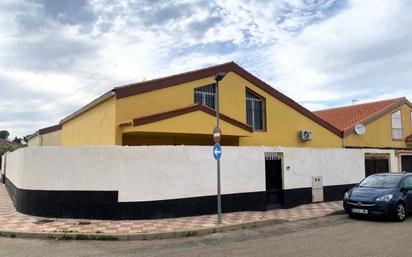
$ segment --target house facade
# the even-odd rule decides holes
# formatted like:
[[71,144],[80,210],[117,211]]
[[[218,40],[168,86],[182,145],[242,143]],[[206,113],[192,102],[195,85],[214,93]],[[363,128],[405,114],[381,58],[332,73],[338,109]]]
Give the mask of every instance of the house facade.
[[[231,146],[277,146],[331,148],[340,148],[342,144],[340,131],[311,112],[234,63],[230,62],[220,65],[163,78],[117,87],[110,91],[61,121],[61,144],[65,146],[98,145],[213,145],[212,131],[216,124],[215,113],[215,96],[214,75],[219,72],[225,72],[226,76],[219,84],[220,112],[222,136],[221,144]],[[301,134],[306,131],[310,138],[303,139]]]
[[28,146],[30,147],[43,146],[61,146],[61,125],[55,125],[53,126],[47,127],[39,130],[28,137]]
[[[391,149],[396,150],[400,171],[412,172],[412,105],[405,97],[368,103],[316,111],[315,114],[339,129],[343,135],[342,144],[344,148],[362,148]],[[389,157],[385,155],[365,154],[366,176],[376,172],[386,172],[390,171],[388,163]]]

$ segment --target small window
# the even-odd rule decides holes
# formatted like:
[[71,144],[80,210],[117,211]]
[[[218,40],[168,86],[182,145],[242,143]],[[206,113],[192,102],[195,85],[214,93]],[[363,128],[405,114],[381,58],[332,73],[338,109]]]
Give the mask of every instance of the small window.
[[265,100],[264,98],[254,93],[247,89],[246,94],[246,116],[247,124],[251,126],[252,126],[255,131],[265,131],[266,129],[266,125]]
[[392,138],[395,140],[403,140],[403,136],[402,121],[401,112],[400,110],[392,114],[391,118],[392,126]]
[[215,84],[212,84],[208,85],[200,87],[194,89],[194,99],[195,103],[198,103],[213,109],[215,109]]

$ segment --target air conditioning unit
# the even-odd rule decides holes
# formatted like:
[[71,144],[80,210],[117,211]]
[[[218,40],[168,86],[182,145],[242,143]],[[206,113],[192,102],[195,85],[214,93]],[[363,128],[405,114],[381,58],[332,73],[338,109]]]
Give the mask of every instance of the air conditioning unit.
[[301,131],[300,131],[299,135],[299,139],[302,141],[308,141],[312,140],[312,131],[308,130],[303,130]]

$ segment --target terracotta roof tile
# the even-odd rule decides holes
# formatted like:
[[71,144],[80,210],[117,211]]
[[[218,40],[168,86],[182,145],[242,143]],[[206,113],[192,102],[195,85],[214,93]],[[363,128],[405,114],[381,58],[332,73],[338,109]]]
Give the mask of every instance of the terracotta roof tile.
[[397,104],[401,101],[405,101],[404,97],[401,98],[391,99],[374,102],[341,107],[335,108],[316,111],[314,113],[321,118],[334,126],[342,131],[344,131],[351,128],[357,124],[371,117],[372,115],[377,114]]
[[7,139],[0,138],[0,153],[8,150],[13,150],[19,148],[24,146],[22,145],[11,141],[5,140]]

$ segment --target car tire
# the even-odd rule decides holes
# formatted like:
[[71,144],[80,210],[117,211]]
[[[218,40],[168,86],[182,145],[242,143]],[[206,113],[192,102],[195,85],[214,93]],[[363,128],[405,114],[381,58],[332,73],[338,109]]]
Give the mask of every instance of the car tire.
[[404,204],[402,203],[398,203],[396,206],[395,215],[395,219],[396,221],[403,222],[406,218],[406,209]]

